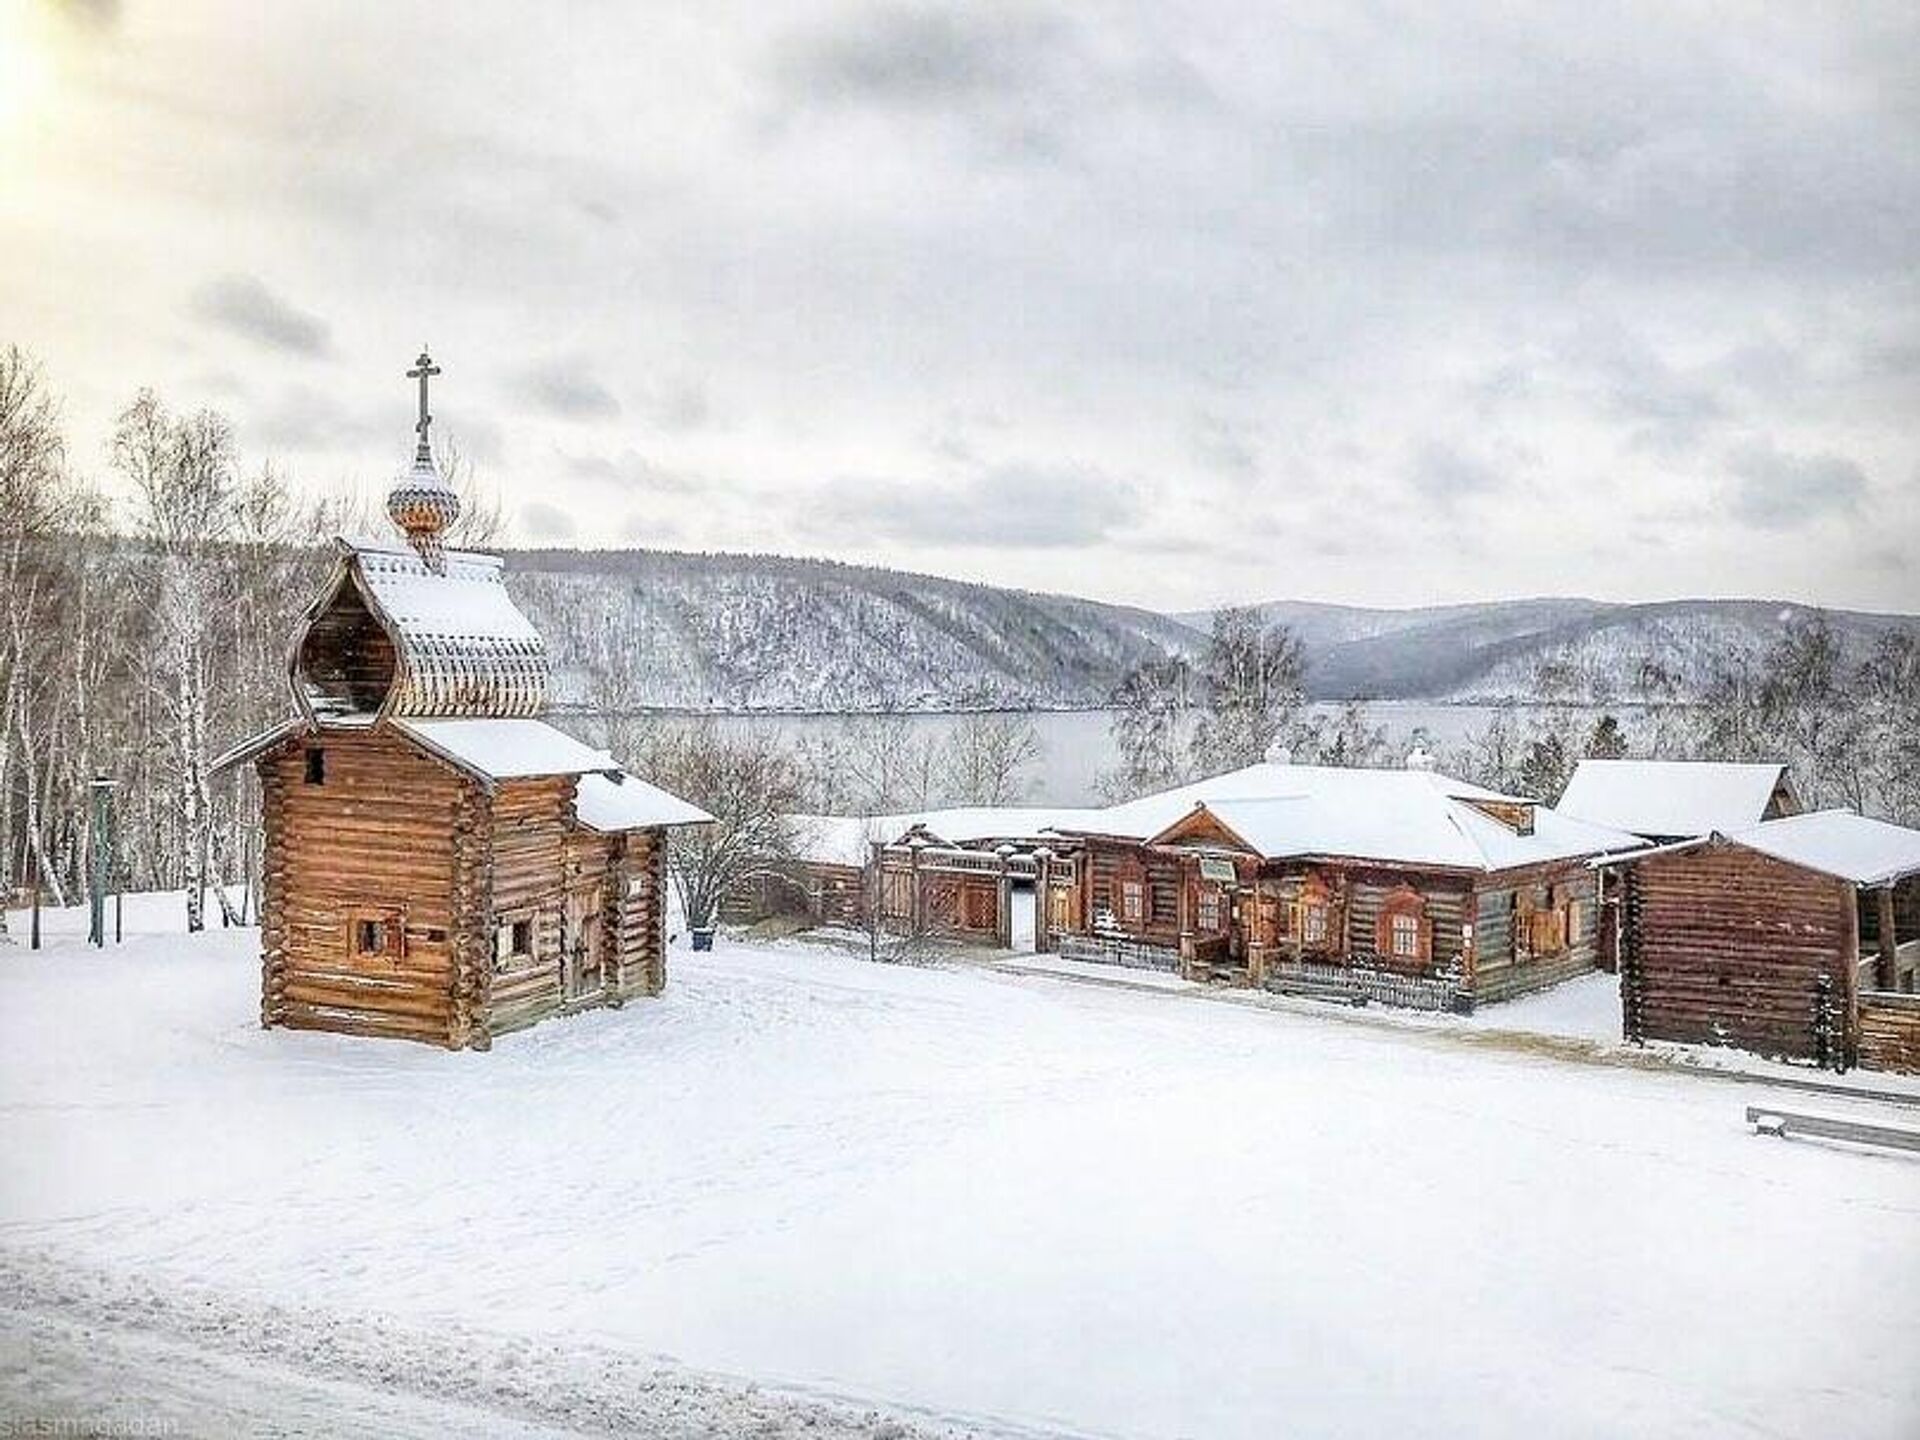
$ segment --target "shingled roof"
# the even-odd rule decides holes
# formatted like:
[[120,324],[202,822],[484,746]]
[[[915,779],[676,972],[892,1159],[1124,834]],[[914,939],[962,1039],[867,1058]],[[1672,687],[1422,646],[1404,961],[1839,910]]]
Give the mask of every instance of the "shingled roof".
[[444,551],[438,571],[406,544],[339,540],[340,562],[302,626],[291,657],[295,694],[311,719],[326,720],[375,714],[393,717],[531,717],[546,709],[550,666],[545,641],[507,594],[500,558],[468,552]]

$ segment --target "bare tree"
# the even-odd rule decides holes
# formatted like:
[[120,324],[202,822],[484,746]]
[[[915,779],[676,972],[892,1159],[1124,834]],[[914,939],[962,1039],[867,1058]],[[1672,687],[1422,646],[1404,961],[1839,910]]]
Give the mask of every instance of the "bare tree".
[[944,754],[937,738],[915,725],[912,717],[903,714],[858,716],[842,725],[840,761],[851,813],[865,815],[930,808],[942,799]]
[[691,931],[710,932],[716,925],[724,896],[763,876],[782,873],[792,858],[800,787],[793,762],[775,738],[764,733],[728,732],[710,719],[683,726],[662,741],[644,761],[645,777],[698,805],[714,817],[714,824],[677,831],[669,848],[669,869]]
[[112,449],[114,465],[134,485],[141,499],[140,526],[155,555],[153,683],[164,699],[169,722],[169,743],[189,932],[204,928],[204,901],[211,860],[213,807],[209,769],[209,731],[217,617],[226,598],[215,549],[231,532],[235,515],[235,456],[231,427],[223,417],[205,410],[183,417],[172,416],[150,391],[143,391],[119,418]]
[[1114,714],[1110,726],[1111,741],[1120,761],[1117,771],[1103,778],[1101,787],[1111,799],[1120,800],[1177,785],[1189,777],[1188,741],[1193,707],[1193,675],[1185,660],[1173,659],[1146,662],[1128,674],[1112,696]]
[[1357,700],[1347,700],[1331,725],[1322,724],[1302,727],[1303,752],[1318,763],[1327,766],[1362,768],[1382,765],[1389,758],[1385,727],[1373,725],[1365,705]]
[[26,797],[27,842],[39,874],[59,893],[59,881],[50,874],[43,823],[43,806],[49,774],[42,771],[40,746],[51,657],[44,654],[57,590],[56,560],[45,540],[72,516],[59,404],[48,389],[40,365],[15,345],[0,351],[0,601],[5,629],[0,638],[0,667],[4,667],[4,684],[0,686],[0,855],[11,881],[15,839],[14,796],[18,788]]
[[1025,772],[1041,757],[1041,744],[1031,716],[1011,713],[975,713],[964,716],[947,743],[944,791],[949,802],[989,806],[1015,805],[1025,796]]
[[1257,608],[1234,606],[1214,613],[1211,637],[1201,668],[1206,702],[1193,739],[1194,758],[1202,772],[1215,773],[1259,762],[1281,737],[1297,726],[1306,701],[1303,687],[1304,657],[1299,641],[1285,625],[1265,625]]

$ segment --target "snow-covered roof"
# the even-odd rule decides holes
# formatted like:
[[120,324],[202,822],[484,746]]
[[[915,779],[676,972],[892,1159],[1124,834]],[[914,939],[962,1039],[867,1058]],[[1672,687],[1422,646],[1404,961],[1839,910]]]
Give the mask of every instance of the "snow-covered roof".
[[872,843],[892,844],[918,828],[937,840],[960,846],[976,845],[989,840],[1045,842],[1048,837],[1073,827],[1100,812],[1086,808],[1029,806],[961,807],[868,816],[794,815],[796,857],[810,863],[861,867],[867,863]]
[[[1429,771],[1266,765],[1214,779],[1227,783],[1213,788],[1263,789],[1268,792],[1200,799],[1144,839],[1161,835],[1201,808],[1264,858],[1335,857],[1491,872],[1633,848],[1639,844],[1635,837],[1535,808],[1533,832],[1523,833],[1470,802],[1523,807],[1527,801]],[[1161,807],[1133,802],[1126,823]]]
[[1729,841],[1793,865],[1827,874],[1863,886],[1884,885],[1920,873],[1920,831],[1862,816],[1851,810],[1835,809],[1770,820],[1722,835]]
[[409,716],[532,715],[544,709],[547,700],[548,658],[543,636],[512,602],[504,584],[503,563],[498,557],[454,550],[445,553],[444,573],[436,574],[416,552],[404,545],[341,542],[353,559],[363,593],[394,641],[398,663],[388,714]]
[[236,766],[256,759],[295,735],[304,733],[312,727],[304,717],[293,717],[236,743],[211,763],[210,774],[216,778]]
[[584,773],[577,783],[575,812],[580,823],[592,830],[609,833],[646,828],[683,826],[711,822],[712,817],[701,809],[623,771]]
[[1088,808],[1032,806],[1006,806],[998,807],[960,807],[927,811],[907,817],[910,827],[917,826],[935,838],[959,845],[975,844],[991,839],[1040,841],[1051,835],[1067,831],[1101,812]]
[[795,814],[787,817],[792,824],[795,858],[807,863],[862,868],[867,864],[872,844],[890,842],[911,827],[901,817],[885,816],[862,817]]
[[1263,762],[1096,811],[1083,812],[1084,822],[1061,827],[1071,831],[1145,840],[1159,833],[1203,802],[1211,805],[1220,800],[1269,800],[1312,797],[1329,807],[1400,810],[1440,795],[1516,804],[1530,803],[1522,797],[1508,796],[1431,770],[1330,767]]
[[1559,814],[1649,837],[1697,836],[1754,825],[1765,817],[1772,799],[1783,780],[1784,766],[1776,763],[1756,763],[1588,759],[1581,761],[1556,808]]
[[527,718],[443,719],[406,719],[393,721],[395,728],[437,755],[487,781],[618,771],[620,765],[610,754],[587,745],[541,721]]
[[508,596],[500,558],[471,552],[445,551],[438,572],[406,545],[339,540],[340,561],[324,590],[308,611],[292,654],[296,698],[310,718],[329,721],[377,713],[393,716],[531,716],[542,712],[547,702],[549,663],[544,639]]

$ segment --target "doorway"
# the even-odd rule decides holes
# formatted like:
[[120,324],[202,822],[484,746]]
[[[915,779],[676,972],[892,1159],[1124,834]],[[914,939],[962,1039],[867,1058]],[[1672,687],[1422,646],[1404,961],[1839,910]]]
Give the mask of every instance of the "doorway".
[[1014,882],[1010,888],[1010,949],[1020,953],[1033,953],[1036,948],[1036,894],[1034,884]]
[[562,957],[563,998],[569,1002],[591,998],[601,992],[604,982],[602,931],[603,887],[596,885],[569,890],[565,908]]

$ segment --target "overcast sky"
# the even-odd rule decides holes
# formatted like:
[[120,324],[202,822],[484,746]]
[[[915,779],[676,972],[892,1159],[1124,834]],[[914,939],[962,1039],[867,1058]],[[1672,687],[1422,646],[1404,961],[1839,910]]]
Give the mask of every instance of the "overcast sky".
[[1171,608],[1279,596],[1393,605],[1552,592],[1624,599],[1735,593],[1920,610],[1920,6],[1760,5],[1247,4],[426,5],[0,2],[0,336],[35,351],[64,395],[77,461],[99,470],[110,417],[141,385],[233,415],[250,458],[275,458],[305,486],[379,489],[410,452],[412,388],[401,376],[424,339],[445,370],[433,409],[507,500],[516,541],[812,553]]

